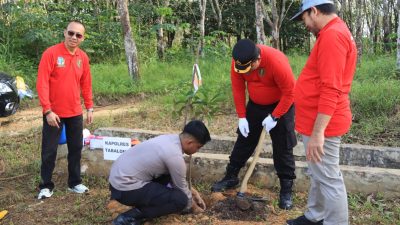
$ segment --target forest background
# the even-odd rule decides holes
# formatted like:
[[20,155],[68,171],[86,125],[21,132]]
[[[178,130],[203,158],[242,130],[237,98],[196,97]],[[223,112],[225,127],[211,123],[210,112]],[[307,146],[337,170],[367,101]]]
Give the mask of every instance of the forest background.
[[[86,26],[85,39],[81,47],[87,52],[91,60],[95,101],[106,99],[111,101],[128,96],[146,95],[154,98],[155,103],[163,104],[166,112],[176,115],[182,113],[181,103],[190,98],[189,94],[193,63],[198,63],[203,77],[204,87],[197,98],[199,104],[194,105],[195,114],[210,118],[220,113],[234,113],[229,76],[232,46],[241,38],[249,38],[257,42],[278,48],[288,56],[295,76],[299,74],[315,41],[314,37],[305,29],[302,23],[288,20],[300,8],[300,1],[280,0],[251,0],[129,0],[42,0],[4,1],[0,1],[0,70],[15,76],[22,76],[30,87],[34,90],[37,73],[37,66],[42,53],[46,48],[63,40],[63,31],[70,20],[81,20]],[[338,14],[348,25],[356,41],[359,55],[357,70],[350,97],[354,116],[352,130],[345,138],[345,142],[352,142],[393,146],[399,146],[400,108],[400,85],[398,69],[400,65],[399,34],[399,11],[400,0],[340,0],[335,2],[338,9]]]
[[[230,76],[231,52],[233,46],[240,38],[247,38],[279,49],[287,55],[296,79],[304,66],[316,38],[306,31],[302,23],[288,20],[300,8],[300,0],[34,0],[0,0],[0,70],[14,76],[22,76],[30,88],[35,92],[37,68],[41,55],[46,48],[64,40],[63,31],[71,20],[81,20],[86,26],[85,40],[80,47],[88,53],[91,60],[95,106],[95,119],[93,124],[86,127],[93,131],[99,127],[123,127],[175,132],[181,129],[185,117],[205,119],[212,134],[234,136],[236,129],[236,115],[231,92]],[[400,39],[399,16],[400,0],[335,0],[339,15],[348,25],[356,41],[359,55],[357,69],[350,96],[353,115],[353,124],[349,133],[344,136],[343,142],[400,147]],[[40,180],[41,112],[37,98],[31,100],[24,98],[17,113],[0,121],[0,210],[7,209],[9,214],[0,224],[110,224],[112,217],[105,206],[109,200],[107,177],[83,176],[84,183],[89,185],[91,192],[89,196],[70,195],[66,190],[66,174],[54,174],[57,187],[55,195],[44,203],[36,201],[37,187]],[[385,199],[383,193],[349,193],[350,222],[355,225],[378,224],[387,225],[400,224],[400,203],[398,198]],[[261,222],[259,216],[247,224],[282,224],[285,220],[302,214],[306,205],[306,193],[295,192],[295,210],[280,210],[277,206],[277,187],[270,190],[257,186],[253,189],[270,196],[268,220]],[[237,221],[218,220],[211,210],[207,215],[169,217],[156,220],[151,224],[233,224]],[[194,96],[192,84],[192,70],[194,63],[198,63],[204,84]],[[210,195],[210,183],[193,183],[204,196]]]

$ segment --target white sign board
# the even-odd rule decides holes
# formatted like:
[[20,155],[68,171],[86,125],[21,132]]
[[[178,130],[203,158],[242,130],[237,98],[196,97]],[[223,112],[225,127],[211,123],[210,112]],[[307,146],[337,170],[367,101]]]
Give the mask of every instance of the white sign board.
[[103,139],[103,146],[104,160],[115,160],[123,153],[131,147],[131,139],[129,138],[106,137],[105,137]]

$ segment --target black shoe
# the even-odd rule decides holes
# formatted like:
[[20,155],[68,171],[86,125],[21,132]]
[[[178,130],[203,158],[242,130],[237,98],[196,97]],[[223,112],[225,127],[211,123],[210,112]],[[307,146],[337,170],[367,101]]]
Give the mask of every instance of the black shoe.
[[239,183],[239,181],[237,177],[227,177],[225,176],[222,180],[217,182],[213,184],[211,191],[214,192],[222,192],[228,189],[231,189],[236,187]]
[[287,220],[287,225],[323,225],[323,220],[321,220],[317,222],[313,222],[309,220],[303,215],[295,219],[291,220]]
[[140,225],[142,224],[142,220],[141,219],[137,219],[131,216],[127,215],[123,213],[121,214],[113,220],[112,224],[115,225]]
[[234,167],[229,164],[228,164],[225,177],[221,180],[213,184],[212,188],[211,189],[212,192],[221,192],[226,190],[227,189],[235,188],[239,183],[238,174],[240,170],[240,168],[238,168]]
[[287,210],[289,210],[293,208],[292,194],[290,193],[283,193],[285,194],[280,194],[279,203],[279,208]]
[[292,208],[293,207],[292,192],[293,180],[289,179],[280,179],[280,185],[281,187],[279,199],[279,207],[282,209],[288,210]]

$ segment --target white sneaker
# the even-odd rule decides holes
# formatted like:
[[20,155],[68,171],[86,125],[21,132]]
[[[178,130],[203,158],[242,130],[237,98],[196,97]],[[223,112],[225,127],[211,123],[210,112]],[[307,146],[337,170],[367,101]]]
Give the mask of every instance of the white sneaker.
[[48,198],[52,196],[53,195],[53,191],[49,191],[51,190],[47,188],[42,188],[44,189],[41,189],[38,195],[38,199],[40,199],[38,200]]
[[69,191],[81,194],[84,193],[88,192],[89,190],[86,186],[82,184],[79,184],[77,185],[72,188],[68,188]]

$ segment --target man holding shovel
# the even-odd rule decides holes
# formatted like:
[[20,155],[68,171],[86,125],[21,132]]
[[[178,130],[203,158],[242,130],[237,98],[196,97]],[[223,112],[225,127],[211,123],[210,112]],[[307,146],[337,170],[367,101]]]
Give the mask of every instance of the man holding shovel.
[[309,190],[307,209],[303,216],[287,221],[287,225],[348,225],[348,212],[347,193],[339,165],[339,150],[342,136],[349,130],[352,119],[350,107],[349,94],[356,66],[357,56],[357,49],[353,38],[346,24],[337,16],[334,3],[329,0],[303,0],[299,11],[291,20],[302,20],[306,28],[317,37],[316,42],[305,65],[298,79],[295,90],[296,118],[296,130],[301,134],[305,148],[311,185]]
[[[212,191],[217,192],[236,187],[239,183],[238,174],[240,170],[245,164],[256,148],[263,127],[270,134],[272,141],[274,166],[280,181],[280,192],[279,207],[283,209],[288,209],[292,208],[292,192],[293,180],[296,178],[295,173],[295,163],[293,153],[293,148],[297,143],[296,137],[294,131],[294,109],[293,105],[294,95],[293,95],[295,80],[290,66],[288,60],[284,54],[278,50],[264,45],[256,45],[253,41],[246,39],[242,39],[234,46],[232,54],[231,77],[233,96],[237,114],[239,118],[238,125],[238,136],[232,152],[230,156],[230,161],[227,167],[225,177],[212,186]],[[246,89],[249,96],[249,100],[246,107]]]
[[209,132],[205,125],[201,121],[195,120],[188,123],[180,134],[162,135],[136,145],[121,155],[114,163],[111,169],[109,178],[111,194],[111,198],[125,205],[136,207],[119,215],[113,222],[114,225],[141,225],[144,219],[158,217],[172,213],[187,212],[191,210],[195,212],[201,212],[205,210],[206,206],[199,194],[195,189],[189,190],[186,178],[186,167],[183,156],[183,153],[190,155],[195,153],[205,144],[211,140]]

